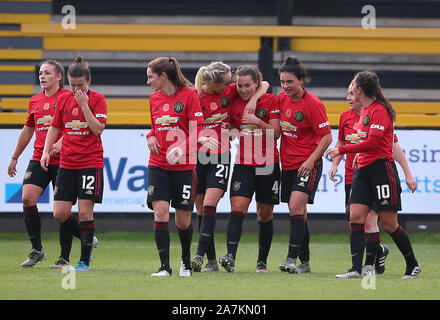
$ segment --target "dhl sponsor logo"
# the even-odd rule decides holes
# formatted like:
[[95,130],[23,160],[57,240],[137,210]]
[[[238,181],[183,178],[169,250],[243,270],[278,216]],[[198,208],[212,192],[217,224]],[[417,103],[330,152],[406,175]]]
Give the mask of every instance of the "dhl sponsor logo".
[[168,125],[173,123],[177,123],[179,119],[179,117],[171,117],[167,115],[163,115],[155,120],[155,124]]
[[74,130],[78,130],[83,128],[87,128],[88,127],[88,123],[86,122],[82,122],[79,120],[73,120],[70,122],[66,123],[65,127]]
[[366,137],[366,133],[358,129],[356,133],[353,133],[349,135],[346,135],[345,139],[351,142],[352,143],[356,143],[360,142],[360,139]]
[[297,131],[297,127],[291,124],[290,122],[286,121],[280,121],[280,126],[282,130],[291,131]]
[[37,120],[37,124],[50,125],[52,120],[52,116],[50,115],[46,115],[42,117]]
[[205,123],[214,123],[221,122],[227,118],[228,114],[229,113],[219,113],[215,114],[210,117],[205,119]]

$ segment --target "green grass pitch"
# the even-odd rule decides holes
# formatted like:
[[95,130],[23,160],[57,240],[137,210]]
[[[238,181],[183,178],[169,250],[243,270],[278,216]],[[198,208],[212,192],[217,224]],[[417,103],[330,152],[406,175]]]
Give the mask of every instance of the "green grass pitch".
[[[422,268],[422,272],[417,279],[401,280],[405,269],[404,259],[388,235],[382,235],[382,243],[387,244],[391,250],[386,262],[386,272],[382,275],[377,275],[375,279],[375,289],[364,289],[360,279],[334,279],[335,274],[344,272],[350,267],[349,238],[348,234],[330,235],[311,235],[311,260],[312,274],[289,274],[279,272],[278,265],[286,258],[288,238],[287,234],[275,234],[268,262],[269,273],[255,273],[258,246],[256,234],[246,233],[242,235],[236,259],[237,272],[229,273],[223,270],[213,273],[193,273],[192,278],[182,278],[178,276],[180,261],[180,244],[176,233],[171,233],[171,265],[174,274],[168,278],[156,278],[149,276],[159,268],[159,260],[153,233],[132,233],[110,232],[96,234],[99,239],[99,246],[92,252],[93,259],[90,272],[75,272],[75,289],[63,289],[63,282],[73,285],[64,278],[69,274],[48,268],[59,256],[58,234],[54,233],[43,234],[43,243],[48,259],[31,269],[23,269],[20,265],[30,251],[30,245],[25,233],[0,233],[0,300],[54,299],[71,300],[107,299],[122,300],[302,300],[374,300],[382,299],[395,300],[412,299],[435,300],[440,299],[440,249],[440,234],[428,233],[418,233],[410,234],[416,256]],[[225,235],[220,233],[215,236],[216,241],[217,257],[225,254]],[[75,263],[79,256],[79,241],[75,238],[70,260]],[[193,236],[192,255],[196,252],[198,233]]]

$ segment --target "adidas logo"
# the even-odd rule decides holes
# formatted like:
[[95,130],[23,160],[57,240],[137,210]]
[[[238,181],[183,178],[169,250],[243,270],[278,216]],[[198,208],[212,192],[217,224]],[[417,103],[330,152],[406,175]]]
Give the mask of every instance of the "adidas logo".
[[389,205],[389,202],[386,200],[385,200],[380,204],[383,205]]
[[184,200],[180,203],[186,205],[188,204],[188,200]]
[[87,190],[85,193],[85,194],[92,195],[93,193],[91,190]]
[[225,180],[223,179],[218,182],[220,184],[225,184]]
[[304,182],[300,182],[298,185],[298,186],[305,187],[305,186]]

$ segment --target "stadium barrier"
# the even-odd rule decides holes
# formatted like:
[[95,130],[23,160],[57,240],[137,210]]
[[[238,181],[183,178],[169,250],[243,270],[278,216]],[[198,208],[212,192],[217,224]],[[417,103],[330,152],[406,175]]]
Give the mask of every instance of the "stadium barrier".
[[[148,189],[147,175],[149,154],[146,139],[147,129],[117,129],[107,128],[103,133],[102,137],[104,152],[104,196],[103,203],[95,207],[95,212],[114,212],[131,213],[152,212],[144,205]],[[440,160],[440,152],[437,142],[440,138],[440,130],[396,130],[401,145],[405,153],[412,172],[419,184],[418,191],[412,195],[405,183],[405,175],[397,164],[401,181],[402,193],[403,213],[414,214],[439,214],[438,199],[440,191],[440,174],[438,167]],[[322,176],[319,183],[315,204],[308,207],[308,212],[315,213],[330,213],[339,214],[344,212],[344,163],[340,164],[335,183],[329,179],[328,174],[332,162],[325,157],[323,167]],[[27,165],[32,156],[34,137],[19,159],[17,167],[18,173],[14,178],[9,178],[6,174],[0,175],[0,212],[21,212],[22,206],[20,188]],[[0,145],[3,154],[8,155],[0,158],[0,168],[7,168],[21,129],[8,129],[2,128],[0,132],[1,136]],[[53,204],[52,191],[50,186],[40,199],[39,208],[40,212],[51,212]],[[229,192],[221,200],[218,207],[218,212],[230,212]],[[275,213],[287,213],[288,209],[286,204],[275,205]],[[233,140],[231,149],[232,159],[234,159],[237,146],[237,140]],[[333,141],[332,146],[336,143],[338,130],[332,129]],[[255,200],[250,207],[249,212],[256,212]]]
[[59,24],[44,24],[22,23],[21,28],[21,33],[26,36],[33,36],[44,37],[44,50],[132,50],[165,51],[169,50],[192,51],[257,51],[260,47],[260,38],[291,38],[291,51],[355,52],[394,53],[429,53],[436,54],[440,53],[440,34],[437,28],[385,28],[364,30],[358,27],[323,27],[277,26],[191,25],[132,25],[78,24],[75,29],[65,29]]
[[[396,127],[409,128],[436,128],[440,127],[440,107],[439,103],[431,102],[420,102],[398,101],[393,104],[397,113]],[[149,99],[107,99],[108,109],[108,125],[126,125],[147,126],[151,125],[149,115]],[[28,98],[3,98],[0,102],[0,125],[22,125],[25,119],[28,106]],[[330,124],[334,127],[338,126],[340,113],[348,109],[348,105],[346,101],[324,101],[323,102],[326,108]]]

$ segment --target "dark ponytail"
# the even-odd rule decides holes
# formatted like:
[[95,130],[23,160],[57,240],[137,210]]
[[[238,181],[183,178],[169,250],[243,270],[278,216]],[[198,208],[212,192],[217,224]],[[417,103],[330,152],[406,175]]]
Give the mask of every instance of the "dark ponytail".
[[384,96],[377,74],[373,71],[369,70],[358,72],[355,76],[353,81],[356,87],[362,88],[365,95],[369,98],[373,99],[385,107],[387,112],[394,123],[396,119],[396,111],[392,106],[389,100]]
[[307,81],[308,76],[306,71],[302,64],[300,62],[296,57],[287,57],[284,62],[281,66],[279,70],[280,74],[284,72],[290,73],[294,75],[299,80],[303,79],[301,80]]
[[83,60],[81,56],[77,56],[72,64],[69,66],[68,71],[68,76],[72,78],[85,77],[88,82],[91,78],[91,71],[87,62]]

